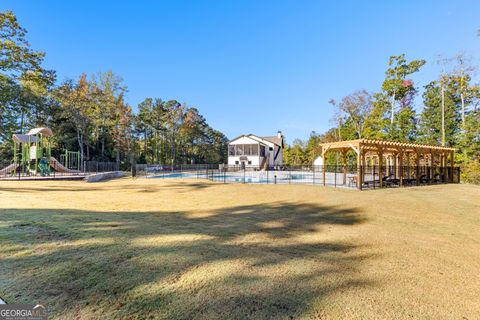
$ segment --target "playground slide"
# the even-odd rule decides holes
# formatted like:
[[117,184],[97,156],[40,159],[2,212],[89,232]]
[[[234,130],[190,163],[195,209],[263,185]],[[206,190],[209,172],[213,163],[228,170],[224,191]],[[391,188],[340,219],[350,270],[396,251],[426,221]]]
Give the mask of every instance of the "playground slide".
[[0,170],[0,176],[5,175],[11,173],[11,172],[16,170],[18,166],[18,164],[10,164],[10,165]]
[[78,173],[81,171],[69,169],[67,168],[59,162],[56,158],[52,157],[50,157],[50,165],[56,172],[71,173]]

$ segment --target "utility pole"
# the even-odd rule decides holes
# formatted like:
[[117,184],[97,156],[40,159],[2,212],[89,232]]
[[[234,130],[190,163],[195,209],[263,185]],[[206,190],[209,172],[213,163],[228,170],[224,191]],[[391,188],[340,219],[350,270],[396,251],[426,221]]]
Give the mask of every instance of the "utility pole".
[[446,73],[445,68],[449,60],[440,58],[438,62],[442,67],[441,76],[440,74],[441,95],[441,129],[442,139],[441,143],[444,147],[446,143],[445,124],[445,91]]
[[396,92],[394,91],[392,95],[391,108],[391,126],[393,126],[394,120],[395,104],[395,98]]
[[441,92],[441,96],[442,118],[442,146],[445,146],[445,101],[444,97],[445,93],[445,89],[444,84],[442,79]]
[[465,117],[465,109],[464,84],[464,71],[462,66],[460,81],[460,85],[461,95],[460,93],[461,101],[461,109],[462,133],[466,132],[465,131],[465,126],[466,122]]
[[458,70],[456,71],[456,75],[459,79],[459,86],[461,102],[461,118],[462,124],[461,128],[463,133],[465,133],[466,120],[465,115],[466,111],[465,108],[465,95],[467,91],[468,81],[471,77],[475,71],[475,67],[471,63],[471,58],[464,53],[458,53],[455,58],[458,65]]
[[[393,128],[394,121],[395,103],[396,92],[396,88],[394,86],[394,90],[392,95],[391,108],[391,127]],[[397,70],[395,70],[395,79],[397,79]]]

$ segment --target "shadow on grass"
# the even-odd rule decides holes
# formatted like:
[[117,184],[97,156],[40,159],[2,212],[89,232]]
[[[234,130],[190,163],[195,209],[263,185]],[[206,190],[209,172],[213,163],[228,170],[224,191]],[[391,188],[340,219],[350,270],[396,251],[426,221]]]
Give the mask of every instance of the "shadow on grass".
[[299,317],[309,311],[310,306],[338,291],[374,285],[369,279],[363,279],[359,269],[364,260],[373,259],[373,255],[359,252],[361,247],[351,243],[330,241],[326,233],[336,225],[351,227],[365,221],[356,210],[302,204],[279,203],[225,208],[212,212],[99,212],[73,210],[27,209],[0,209],[0,239],[4,245],[0,252],[1,289],[8,302],[44,302],[52,307],[57,317],[170,318],[262,318]]
[[[46,185],[37,187],[32,186],[38,181],[25,181],[24,185],[18,187],[18,184],[9,186],[8,181],[1,186],[0,194],[10,192],[18,193],[55,192],[71,191],[80,192],[103,191],[112,191],[131,190],[143,193],[146,192],[155,192],[164,189],[188,192],[195,190],[200,190],[214,186],[219,184],[203,179],[199,182],[188,180],[179,181],[175,179],[167,178],[165,182],[169,182],[164,185],[158,184],[147,185],[133,182],[131,185],[104,185],[110,181],[110,180],[87,184],[81,182],[77,185],[72,186],[71,184]],[[142,180],[136,180],[140,182]]]

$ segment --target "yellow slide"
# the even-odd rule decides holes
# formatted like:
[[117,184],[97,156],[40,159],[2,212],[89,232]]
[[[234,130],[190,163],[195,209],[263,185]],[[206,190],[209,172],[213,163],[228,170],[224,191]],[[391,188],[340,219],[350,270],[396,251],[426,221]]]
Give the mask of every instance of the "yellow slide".
[[67,168],[63,165],[55,158],[51,156],[49,162],[50,166],[57,172],[68,173],[78,173],[81,171],[69,169]]

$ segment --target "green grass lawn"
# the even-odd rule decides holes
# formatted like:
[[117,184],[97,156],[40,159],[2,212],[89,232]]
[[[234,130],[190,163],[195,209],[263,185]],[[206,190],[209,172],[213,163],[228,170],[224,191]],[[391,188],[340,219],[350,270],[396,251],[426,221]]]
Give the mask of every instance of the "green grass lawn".
[[55,319],[208,319],[219,318],[242,319],[248,318],[385,319],[479,319],[480,312],[480,187],[465,185],[449,185],[361,192],[313,186],[289,185],[223,185],[200,180],[123,179],[97,184],[52,181],[38,182],[0,182],[0,296],[10,303],[46,303]]

